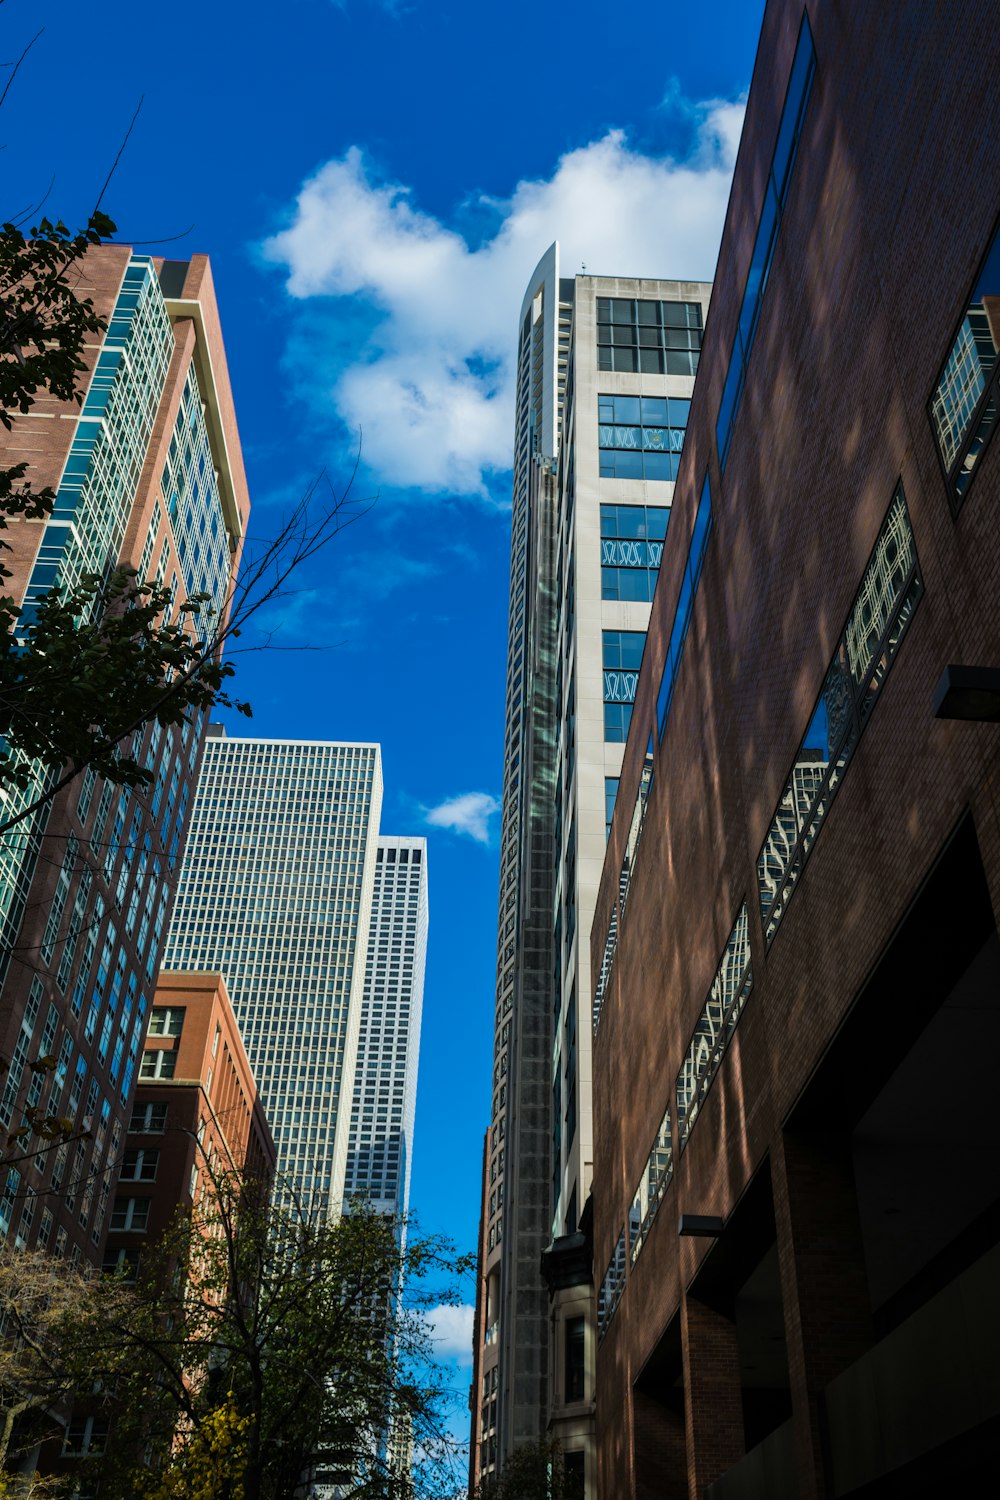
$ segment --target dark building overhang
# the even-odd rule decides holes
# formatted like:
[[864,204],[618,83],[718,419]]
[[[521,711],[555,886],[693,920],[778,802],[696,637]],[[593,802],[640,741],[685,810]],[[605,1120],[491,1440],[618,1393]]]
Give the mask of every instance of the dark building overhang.
[[555,1238],[541,1254],[541,1272],[550,1292],[592,1283],[592,1253],[588,1237],[579,1230],[572,1234]]

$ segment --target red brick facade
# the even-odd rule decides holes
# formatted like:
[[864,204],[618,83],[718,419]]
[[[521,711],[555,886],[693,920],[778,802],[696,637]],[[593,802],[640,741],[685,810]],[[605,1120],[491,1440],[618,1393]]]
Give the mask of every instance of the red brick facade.
[[[121,1251],[138,1258],[146,1244],[154,1244],[176,1215],[203,1195],[212,1196],[216,1179],[234,1171],[268,1189],[276,1168],[276,1150],[221,974],[163,972],[158,979],[144,1058],[151,1059],[158,1051],[175,1053],[169,1078],[142,1077],[152,1069],[149,1061],[141,1071],[129,1129],[125,1139],[126,1163],[133,1162],[136,1150],[156,1154],[148,1176],[118,1182],[104,1262],[113,1267]],[[141,1214],[142,1229],[115,1229],[128,1198],[149,1199]]]
[[[936,1346],[946,1308],[1000,1242],[1000,1214],[971,1104],[989,1083],[981,1058],[994,1037],[1000,880],[1000,728],[932,718],[932,691],[947,663],[1000,667],[1000,439],[985,449],[960,510],[952,511],[927,407],[993,236],[1000,199],[995,8],[976,0],[946,6],[807,4],[816,68],[725,469],[720,469],[716,424],[803,9],[800,0],[772,0],[767,9],[592,937],[593,972],[599,972],[649,733],[657,743],[654,780],[594,1049],[594,1283],[604,1277],[666,1107],[674,1112],[673,1175],[599,1347],[597,1385],[600,1496],[825,1497],[967,1492],[920,1486],[981,1479],[1000,1409],[981,1381],[959,1400],[934,1362],[974,1355],[959,1335]],[[846,620],[901,482],[924,587],[771,944],[767,946],[756,864]],[[753,987],[683,1149],[678,1140],[676,1081],[742,903],[747,903]],[[714,522],[661,744],[656,702],[694,517],[707,474]],[[721,1215],[719,1237],[678,1237],[680,1214]],[[921,1184],[930,1194],[922,1229],[913,1227]],[[931,1058],[944,1050],[933,1093]]]
[[[81,773],[35,817],[6,838],[17,843],[21,888],[5,905],[0,923],[0,1057],[11,1064],[0,1079],[0,1131],[19,1127],[29,1109],[74,1120],[74,1139],[0,1172],[0,1235],[20,1245],[48,1247],[58,1254],[100,1263],[117,1162],[129,1113],[148,1006],[164,945],[205,725],[192,723],[163,730],[150,724],[136,736],[131,751],[154,775],[154,784],[129,794]],[[188,572],[181,556],[163,476],[188,373],[194,366],[222,502],[231,579],[235,575],[250,510],[214,289],[207,257],[195,256],[188,262],[150,262],[165,294],[171,352],[141,463],[129,472],[121,550],[105,561],[130,565],[186,597]],[[28,414],[16,416],[11,433],[0,430],[0,465],[26,461],[32,485],[59,487],[74,438],[83,428],[78,405],[55,402],[42,392]],[[125,245],[92,248],[77,270],[77,295],[90,298],[105,323],[110,319],[134,253]],[[10,545],[8,593],[22,601],[46,524],[15,519],[4,534]],[[85,351],[80,388],[86,394],[105,341],[98,338]],[[39,1058],[51,1059],[51,1071],[40,1071]]]

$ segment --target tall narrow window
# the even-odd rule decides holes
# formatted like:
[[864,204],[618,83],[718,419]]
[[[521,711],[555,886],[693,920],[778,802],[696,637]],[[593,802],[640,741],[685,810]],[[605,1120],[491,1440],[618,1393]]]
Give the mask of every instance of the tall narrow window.
[[585,1319],[581,1316],[567,1319],[565,1325],[565,1401],[569,1403],[583,1400],[585,1389]]
[[605,630],[603,634],[604,741],[622,743],[626,741],[636,692],[645,640],[645,632]]
[[931,398],[929,413],[953,508],[957,511],[964,499],[982,455],[996,427],[1000,413],[1000,362],[997,357],[1000,346],[1000,230],[998,226]]

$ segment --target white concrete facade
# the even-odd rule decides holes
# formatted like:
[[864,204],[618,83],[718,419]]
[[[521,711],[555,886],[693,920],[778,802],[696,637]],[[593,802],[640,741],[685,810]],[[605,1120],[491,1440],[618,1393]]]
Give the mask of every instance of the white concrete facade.
[[376,1210],[396,1217],[405,1215],[408,1209],[429,913],[427,843],[423,837],[382,837],[378,839],[369,941],[351,1115],[345,1189],[347,1197],[360,1197]]
[[[628,690],[618,672],[610,690],[604,662],[605,632],[629,632],[629,649],[641,649],[651,610],[650,597],[603,597],[619,587],[618,574],[635,560],[603,546],[602,506],[627,507],[628,525],[667,527],[674,484],[665,474],[672,416],[647,434],[641,397],[686,417],[711,287],[702,283],[589,276],[561,278],[557,243],[542,257],[525,294],[519,321],[493,1091],[484,1198],[485,1244],[474,1372],[473,1475],[489,1474],[522,1441],[556,1435],[592,1489],[592,1379],[596,1325],[591,1291],[564,1279],[550,1301],[538,1267],[538,1247],[575,1235],[590,1191],[593,1155],[591,1088],[592,1002],[590,932],[606,846],[606,791],[621,772],[625,718],[618,720],[619,741],[606,737],[606,693]],[[584,1398],[566,1403],[564,1360],[567,1318],[579,1319],[588,1306],[584,1344],[587,1375]],[[630,398],[641,414],[634,423],[605,422],[603,465],[599,399]],[[616,448],[630,451],[644,477],[612,477]],[[622,317],[622,348],[610,348],[609,318]],[[687,361],[680,356],[683,327],[692,329]],[[629,314],[634,326],[634,357],[623,330]],[[548,1140],[539,1152],[540,1121],[548,1116]],[[642,587],[651,590],[654,567]]]
[[[662,373],[626,373],[598,369],[597,299],[675,302],[699,306],[704,325],[711,291],[710,284],[659,280],[577,276],[573,306],[571,407],[564,415],[567,448],[572,448],[575,497],[569,492],[570,466],[563,457],[560,466],[560,571],[567,589],[575,587],[575,609],[562,611],[559,640],[563,667],[560,750],[561,846],[557,854],[560,888],[564,904],[573,863],[568,857],[572,826],[576,825],[575,892],[576,918],[573,940],[565,943],[561,962],[560,1033],[554,1040],[554,1070],[563,1067],[563,1100],[572,1081],[567,1070],[566,1032],[571,1000],[576,997],[578,1125],[572,1142],[563,1141],[559,1194],[553,1205],[552,1236],[573,1233],[590,1189],[593,1153],[591,1067],[593,981],[590,970],[590,932],[606,847],[605,782],[620,775],[625,745],[605,740],[602,653],[604,631],[646,632],[652,603],[602,599],[601,504],[670,508],[674,487],[673,480],[600,477],[598,396],[692,397],[694,376]],[[570,744],[571,692],[575,688],[575,747]]]
[[167,968],[222,972],[278,1151],[279,1190],[314,1213],[337,1214],[343,1202],[349,1131],[343,1103],[353,1098],[382,798],[381,755],[379,745],[241,738],[211,732],[206,744],[166,952]]

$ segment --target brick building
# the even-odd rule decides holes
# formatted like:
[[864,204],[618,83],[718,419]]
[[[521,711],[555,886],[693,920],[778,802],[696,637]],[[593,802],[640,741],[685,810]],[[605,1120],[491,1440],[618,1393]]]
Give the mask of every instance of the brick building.
[[593,928],[591,971],[601,986],[594,1045],[594,1271],[599,1293],[596,1394],[600,1496],[763,1500],[985,1493],[994,1486],[1000,1411],[996,1350],[1000,1341],[1000,1182],[993,1145],[994,1058],[1000,1038],[1000,728],[981,720],[1000,717],[986,679],[976,701],[934,695],[946,667],[1000,668],[998,365],[1000,110],[995,7],[973,0],[935,7],[770,0],[767,7]]
[[274,1179],[276,1152],[222,975],[163,971],[157,984],[111,1213],[104,1261],[105,1269],[137,1268],[144,1246],[154,1244],[180,1208],[188,1207],[204,1193],[212,1196],[214,1179],[231,1171],[266,1186]]
[[[160,964],[203,735],[201,723],[163,729],[155,723],[136,734],[130,750],[155,776],[149,790],[118,788],[87,771],[0,840],[0,1055],[10,1064],[0,1081],[0,1132],[18,1128],[30,1110],[71,1119],[90,1132],[0,1171],[0,1240],[99,1263],[115,1169],[131,1107],[149,1001]],[[57,490],[54,512],[44,521],[14,520],[7,531],[10,594],[26,605],[54,584],[73,586],[85,573],[107,574],[120,562],[172,590],[175,610],[191,594],[204,591],[224,613],[240,553],[249,503],[214,289],[207,257],[169,263],[136,254],[127,245],[93,248],[75,271],[77,295],[89,297],[109,326],[84,352],[83,406],[60,403],[43,393],[0,439],[0,464],[28,461],[31,482]],[[57,774],[38,765],[31,788],[4,794],[4,821],[25,809]]]

